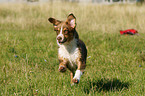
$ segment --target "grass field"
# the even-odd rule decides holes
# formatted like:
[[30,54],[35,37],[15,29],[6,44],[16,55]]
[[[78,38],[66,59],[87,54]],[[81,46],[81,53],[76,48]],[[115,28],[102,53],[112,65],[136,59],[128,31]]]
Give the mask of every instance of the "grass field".
[[[0,95],[5,96],[13,95],[20,96],[22,95],[27,96],[35,95],[42,96],[83,96],[87,95],[92,96],[98,96],[102,95],[109,96],[145,96],[145,28],[145,6],[129,5],[87,5],[64,3],[48,3],[46,4],[0,4]],[[60,20],[65,20],[67,16],[71,12],[73,12],[77,18],[77,30],[81,39],[85,42],[88,50],[88,54],[87,65],[85,73],[81,78],[80,84],[73,86],[70,85],[70,80],[69,71],[63,74],[58,72],[57,46],[56,41],[56,34],[53,30],[53,26],[47,21],[48,17],[54,17]],[[119,30],[124,30],[131,28],[137,29],[140,35],[138,37],[137,35],[131,36],[120,35]]]

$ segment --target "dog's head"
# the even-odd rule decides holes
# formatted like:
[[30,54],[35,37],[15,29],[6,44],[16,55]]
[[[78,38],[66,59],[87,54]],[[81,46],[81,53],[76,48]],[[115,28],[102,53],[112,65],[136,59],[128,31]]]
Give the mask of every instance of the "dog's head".
[[54,32],[55,30],[57,34],[57,38],[56,38],[58,43],[61,44],[63,44],[71,41],[74,37],[76,24],[76,20],[75,16],[71,13],[72,14],[69,14],[66,21],[63,21],[57,20],[54,18],[50,18],[48,19],[50,23],[52,23],[54,27]]

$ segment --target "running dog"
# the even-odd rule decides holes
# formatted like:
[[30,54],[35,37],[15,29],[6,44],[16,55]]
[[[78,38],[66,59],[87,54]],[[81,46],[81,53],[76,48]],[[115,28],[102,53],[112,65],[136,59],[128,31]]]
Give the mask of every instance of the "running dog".
[[56,38],[58,46],[59,46],[58,51],[59,67],[59,72],[65,72],[68,68],[70,71],[71,79],[71,83],[74,84],[78,84],[80,80],[81,75],[84,73],[84,70],[86,66],[87,50],[85,45],[84,42],[80,40],[78,34],[76,30],[76,18],[72,13],[70,14],[69,14],[66,21],[61,21],[54,18],[49,18],[48,21],[53,24],[54,30],[55,31],[56,31],[57,36]]

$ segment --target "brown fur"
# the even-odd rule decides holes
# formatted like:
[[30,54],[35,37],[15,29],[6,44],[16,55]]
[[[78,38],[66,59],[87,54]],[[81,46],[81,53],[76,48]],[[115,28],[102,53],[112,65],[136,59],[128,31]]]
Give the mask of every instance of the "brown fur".
[[[60,33],[61,27],[63,25],[62,33],[64,37],[64,41],[61,41],[62,38],[61,37],[56,39],[59,41],[59,44],[69,44],[73,39],[74,38],[78,41],[76,42],[77,48],[79,48],[79,55],[77,59],[76,60],[77,65],[73,64],[73,66],[72,66],[70,61],[66,58],[63,58],[59,55],[61,54],[58,54],[59,64],[59,71],[61,72],[65,72],[67,68],[69,69],[71,73],[70,72],[71,78],[71,82],[78,83],[80,83],[75,79],[73,79],[73,77],[75,73],[76,69],[79,70],[81,70],[81,72],[84,72],[84,70],[86,66],[87,50],[85,45],[83,41],[80,40],[77,32],[75,28],[76,26],[76,19],[74,15],[72,14],[70,14],[67,18],[67,20],[65,22],[57,20],[53,18],[49,18],[48,20],[54,25],[54,31],[56,31],[57,35]],[[73,23],[71,22],[72,18],[74,20]],[[73,52],[73,50],[70,51]]]

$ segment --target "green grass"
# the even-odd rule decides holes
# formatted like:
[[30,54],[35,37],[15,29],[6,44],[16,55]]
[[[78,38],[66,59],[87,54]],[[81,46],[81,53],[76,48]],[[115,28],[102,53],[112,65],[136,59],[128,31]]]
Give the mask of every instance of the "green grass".
[[[101,95],[112,96],[130,96],[141,96],[145,95],[145,54],[145,33],[144,28],[145,22],[145,9],[144,11],[145,6],[127,5],[85,5],[65,3],[65,7],[63,3],[57,4],[40,4],[36,5],[18,4],[0,4],[0,70],[0,92],[2,96],[17,95],[21,95],[56,96],[56,95],[61,96],[73,96],[71,95],[80,96],[88,95],[91,96],[97,96]],[[63,74],[58,72],[57,46],[56,41],[56,34],[53,30],[52,25],[47,21],[48,17],[55,17],[61,20],[65,20],[67,15],[71,12],[74,13],[77,19],[77,29],[80,37],[85,43],[87,47],[88,51],[87,67],[86,68],[85,73],[81,78],[79,85],[71,86],[70,81],[69,71]],[[138,30],[140,35],[130,36],[120,35],[119,30],[123,29],[134,28]]]

